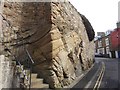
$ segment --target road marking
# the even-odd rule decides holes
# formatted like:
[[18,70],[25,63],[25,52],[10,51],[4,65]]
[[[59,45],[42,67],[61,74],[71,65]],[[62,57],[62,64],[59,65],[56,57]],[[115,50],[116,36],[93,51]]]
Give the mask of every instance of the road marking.
[[101,64],[99,67],[92,78],[85,87],[86,88],[90,88],[90,86],[97,75],[97,72],[98,74],[101,69]]
[[98,85],[98,87],[99,89],[101,84],[105,71],[105,63],[102,64],[104,64],[103,67],[103,73],[102,73],[100,81]]
[[104,75],[105,69],[105,64],[106,63],[102,62],[102,69],[97,80],[93,89],[94,90],[98,89],[97,90],[99,89]]

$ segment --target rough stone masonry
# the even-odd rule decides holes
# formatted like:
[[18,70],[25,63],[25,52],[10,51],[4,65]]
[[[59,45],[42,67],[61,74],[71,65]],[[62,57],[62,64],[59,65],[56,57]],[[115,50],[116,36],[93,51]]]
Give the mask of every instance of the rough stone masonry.
[[[26,57],[24,53],[23,45],[26,46],[29,52],[35,63],[33,66],[34,66],[33,71],[38,73],[40,77],[44,79],[50,86],[52,88],[59,88],[70,85],[70,84],[82,74],[82,72],[90,68],[93,63],[94,59],[94,40],[93,42],[94,35],[94,31],[89,21],[82,15],[68,2],[51,2],[53,3],[45,2],[41,2],[37,3],[33,2],[32,3],[24,2],[7,2],[7,0],[4,4],[3,11],[2,29],[4,37],[3,42],[4,40],[4,46],[10,50],[21,62]],[[9,60],[13,59],[8,56]]]

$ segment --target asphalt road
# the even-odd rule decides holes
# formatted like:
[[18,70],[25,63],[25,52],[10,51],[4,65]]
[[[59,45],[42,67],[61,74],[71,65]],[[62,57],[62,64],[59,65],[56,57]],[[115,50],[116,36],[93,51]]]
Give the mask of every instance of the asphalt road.
[[105,67],[105,71],[101,80],[100,87],[98,88],[107,90],[112,89],[112,90],[115,89],[120,90],[120,60],[118,59],[102,58],[95,58],[95,66],[87,73],[89,74],[85,74],[87,75],[81,79],[72,89],[74,90],[74,88],[82,88],[82,89],[86,87],[86,86],[90,86],[87,88],[91,89],[89,88],[93,88],[96,83],[97,80],[99,76],[101,69],[102,71],[102,67],[101,63],[104,62]]
[[120,66],[118,61],[120,61],[118,59],[114,59],[104,58],[96,58],[96,61],[100,62],[104,62],[105,64],[105,70],[104,75],[102,79],[102,81],[100,86],[101,90],[102,88],[105,89],[103,88],[108,89],[120,89],[119,86],[120,88],[119,81],[119,74],[120,76],[119,68]]

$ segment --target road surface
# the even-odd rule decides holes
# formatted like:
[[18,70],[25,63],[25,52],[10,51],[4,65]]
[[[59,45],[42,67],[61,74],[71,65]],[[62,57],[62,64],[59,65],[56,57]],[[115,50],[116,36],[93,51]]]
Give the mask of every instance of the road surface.
[[95,58],[95,63],[94,67],[81,79],[75,86],[74,85],[72,89],[74,90],[74,88],[82,88],[80,89],[86,88],[90,89],[91,88],[94,90],[98,89],[96,88],[102,89],[106,89],[104,90],[111,89],[118,89],[116,90],[120,89],[120,60],[118,59],[102,58]]
[[99,88],[113,89],[116,89],[114,88],[118,89],[119,87],[119,69],[120,65],[119,64],[118,59],[114,59],[104,58],[97,58],[96,61],[103,62],[105,63],[105,70],[101,83]]

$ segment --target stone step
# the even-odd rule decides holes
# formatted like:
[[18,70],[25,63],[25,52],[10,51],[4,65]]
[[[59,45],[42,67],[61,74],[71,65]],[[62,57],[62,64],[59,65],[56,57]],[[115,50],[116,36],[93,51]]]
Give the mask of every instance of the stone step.
[[37,78],[37,74],[35,73],[36,74],[32,73],[31,75],[31,79],[36,79]]
[[31,83],[32,86],[38,83],[41,84],[43,84],[43,79],[35,79],[33,80],[32,78]]
[[[37,78],[37,75],[39,74],[33,73],[31,75],[31,88],[39,88],[37,89],[42,88],[47,88],[48,89],[49,88],[49,84],[45,84],[43,83],[43,79],[39,78]],[[30,78],[29,74],[30,76],[30,70],[24,69],[24,66],[22,64],[22,68],[23,68],[25,73],[28,77],[29,78]],[[29,85],[27,80],[25,78],[24,82],[26,85]],[[21,70],[19,65],[17,65],[18,68],[21,73]],[[27,87],[28,87],[29,86],[27,86]]]
[[38,83],[34,85],[31,85],[31,88],[49,88],[49,85],[47,84],[42,84]]

